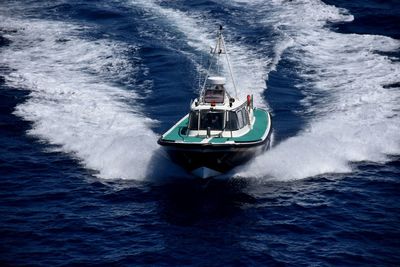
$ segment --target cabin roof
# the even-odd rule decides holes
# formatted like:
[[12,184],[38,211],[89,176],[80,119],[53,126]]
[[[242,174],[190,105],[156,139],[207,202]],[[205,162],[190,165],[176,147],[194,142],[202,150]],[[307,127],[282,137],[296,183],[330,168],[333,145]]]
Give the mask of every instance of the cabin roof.
[[[229,98],[228,100],[226,96],[225,99],[223,103],[221,103],[215,102],[215,104],[210,102],[211,103],[200,103],[197,98],[193,101],[191,105],[191,109],[192,111],[197,110],[208,110],[212,109],[219,110],[233,110],[239,107],[245,103],[245,100],[241,101],[240,100],[235,98],[235,102],[232,103],[232,106],[230,106],[229,102]],[[197,106],[196,104],[197,102]]]

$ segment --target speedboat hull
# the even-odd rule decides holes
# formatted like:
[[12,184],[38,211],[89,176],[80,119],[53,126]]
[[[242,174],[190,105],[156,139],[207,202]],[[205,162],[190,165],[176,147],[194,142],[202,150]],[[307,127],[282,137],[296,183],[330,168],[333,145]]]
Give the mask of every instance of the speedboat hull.
[[[173,161],[179,164],[189,171],[198,176],[205,178],[228,172],[235,167],[248,161],[253,157],[269,147],[272,128],[271,117],[268,111],[254,107],[252,95],[247,95],[246,99],[238,97],[236,86],[222,33],[222,26],[220,26],[216,44],[211,53],[218,60],[211,60],[206,77],[200,92],[199,97],[191,101],[190,112],[160,137],[158,143],[165,148]],[[227,82],[225,77],[218,75],[212,67],[214,63],[218,64],[220,55],[225,55],[232,84],[236,96],[232,97],[225,86]],[[218,65],[216,72],[220,69]]]
[[220,175],[220,174],[225,173],[237,166],[245,163],[255,156],[261,153],[270,147],[270,133],[264,140],[252,143],[230,144],[217,145],[213,144],[196,144],[174,143],[166,142],[160,139],[159,144],[164,146],[172,161],[180,165],[189,172],[200,178],[206,178]]

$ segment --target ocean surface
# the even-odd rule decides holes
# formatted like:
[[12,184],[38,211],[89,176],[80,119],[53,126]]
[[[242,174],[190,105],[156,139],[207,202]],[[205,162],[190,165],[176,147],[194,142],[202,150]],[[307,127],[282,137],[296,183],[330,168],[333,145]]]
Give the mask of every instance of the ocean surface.
[[[396,0],[269,0],[175,0],[93,0],[11,1],[0,2],[0,266],[400,266],[400,2]],[[253,94],[257,105],[271,111],[274,128],[272,149],[222,177],[205,182],[196,179],[171,162],[156,142],[157,138],[188,111],[190,100],[196,97],[219,23],[224,25],[224,32],[236,79],[241,95]]]

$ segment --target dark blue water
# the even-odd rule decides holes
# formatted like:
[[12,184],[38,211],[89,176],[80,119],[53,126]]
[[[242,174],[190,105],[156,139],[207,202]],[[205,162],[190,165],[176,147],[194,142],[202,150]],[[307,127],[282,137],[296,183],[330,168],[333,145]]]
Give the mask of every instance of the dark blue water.
[[[157,266],[195,265],[204,266],[400,266],[400,121],[399,117],[400,91],[400,5],[398,1],[350,1],[332,0],[276,1],[272,3],[261,1],[55,1],[2,1],[0,7],[0,266],[62,266],[66,265]],[[255,94],[257,105],[268,109],[273,114],[274,142],[272,149],[219,180],[198,181],[170,162],[156,143],[157,137],[188,111],[189,101],[197,95],[199,80],[203,75],[218,24],[223,24],[236,78],[242,94]]]

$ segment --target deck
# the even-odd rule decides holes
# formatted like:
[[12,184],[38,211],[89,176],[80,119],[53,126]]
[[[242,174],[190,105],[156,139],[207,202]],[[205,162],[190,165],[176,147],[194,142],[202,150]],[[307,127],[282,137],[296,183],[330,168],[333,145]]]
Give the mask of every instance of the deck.
[[[263,137],[271,122],[267,112],[261,109],[254,109],[255,122],[252,129],[246,134],[242,136],[238,137],[214,137],[210,139],[207,143],[212,144],[222,144],[229,141],[232,141],[237,143],[254,142],[260,141]],[[188,118],[186,118],[177,125],[166,135],[162,139],[162,140],[171,142],[176,141],[187,143],[199,143],[207,139],[203,137],[199,137],[187,136],[186,134],[188,122]]]

